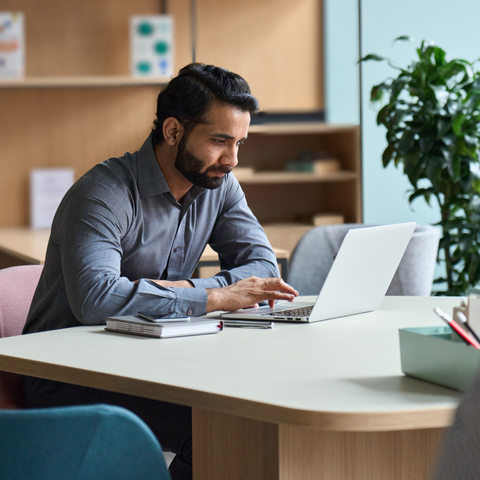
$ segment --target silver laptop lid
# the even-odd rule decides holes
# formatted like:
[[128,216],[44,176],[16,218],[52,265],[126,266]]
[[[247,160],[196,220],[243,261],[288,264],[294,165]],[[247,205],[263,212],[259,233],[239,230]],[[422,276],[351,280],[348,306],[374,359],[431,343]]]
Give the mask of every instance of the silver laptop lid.
[[310,316],[310,321],[316,321],[370,311],[378,309],[381,304],[410,240],[416,225],[415,221],[409,223],[352,229],[348,232],[344,239]]

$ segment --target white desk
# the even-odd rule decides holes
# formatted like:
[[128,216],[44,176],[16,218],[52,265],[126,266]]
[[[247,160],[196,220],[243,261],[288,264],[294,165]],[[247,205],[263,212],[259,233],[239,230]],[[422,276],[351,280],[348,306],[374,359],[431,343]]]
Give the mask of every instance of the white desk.
[[0,369],[193,406],[194,480],[262,479],[303,480],[317,479],[338,480],[425,480],[444,427],[449,425],[460,397],[457,392],[403,376],[400,369],[398,327],[438,325],[439,321],[431,310],[434,304],[449,312],[460,300],[456,298],[387,297],[380,311],[314,324],[276,324],[275,330],[229,329],[215,335],[162,340],[108,333],[101,327],[82,327],[0,339]]

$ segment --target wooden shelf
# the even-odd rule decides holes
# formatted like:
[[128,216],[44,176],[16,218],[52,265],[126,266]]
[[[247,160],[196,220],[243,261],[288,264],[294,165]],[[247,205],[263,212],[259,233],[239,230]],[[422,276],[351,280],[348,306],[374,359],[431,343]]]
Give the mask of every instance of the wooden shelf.
[[122,76],[106,75],[104,76],[75,76],[69,77],[57,76],[45,77],[28,77],[24,79],[14,80],[0,79],[0,88],[81,88],[104,87],[122,87],[166,85],[170,79],[166,78],[136,78],[128,76]]
[[256,172],[249,176],[240,177],[238,181],[243,184],[278,184],[301,183],[309,183],[330,182],[347,181],[357,179],[357,174],[349,171],[341,171],[328,174],[317,174],[306,172],[276,171],[269,171],[267,172]]
[[280,122],[276,123],[252,124],[249,128],[249,133],[254,133],[274,135],[295,134],[305,134],[305,135],[317,133],[333,133],[350,131],[353,127],[357,127],[356,125],[352,125],[342,124],[343,125],[328,124],[324,122]]

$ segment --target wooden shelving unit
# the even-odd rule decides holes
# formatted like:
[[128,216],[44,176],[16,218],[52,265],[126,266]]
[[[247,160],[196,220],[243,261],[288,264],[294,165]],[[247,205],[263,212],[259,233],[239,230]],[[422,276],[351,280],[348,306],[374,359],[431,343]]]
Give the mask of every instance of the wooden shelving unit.
[[[314,215],[330,213],[342,215],[345,222],[352,223],[361,222],[361,172],[359,150],[359,127],[354,125],[330,125],[323,122],[276,123],[252,125],[249,130],[248,140],[240,147],[239,158],[239,166],[253,168],[254,172],[247,176],[239,176],[239,180],[245,192],[248,203],[259,220],[263,224],[272,243],[279,247],[292,251],[293,247],[301,236],[312,227],[311,220]],[[340,171],[322,175],[305,172],[285,171],[285,163],[297,157],[303,150],[326,152],[341,163]]]
[[[73,166],[77,179],[97,163],[139,148],[151,129],[155,115],[157,94],[169,78],[137,79],[129,76],[129,20],[132,15],[161,13],[159,0],[101,2],[89,0],[74,3],[61,0],[3,0],[3,9],[24,11],[26,26],[26,79],[16,81],[0,81],[0,168],[0,227],[28,226],[28,182],[31,168]],[[245,77],[265,111],[317,111],[323,109],[321,25],[322,9],[319,0],[307,0],[297,3],[286,0],[276,0],[272,2],[205,0],[198,4],[198,29],[197,60],[225,67]],[[301,224],[317,213],[341,213],[348,222],[361,221],[361,190],[358,127],[347,125],[330,125],[320,122],[256,124],[250,127],[248,140],[240,151],[240,164],[256,169],[253,176],[240,180],[251,208],[263,224],[292,223],[296,232],[302,230]],[[303,149],[328,151],[341,162],[341,171],[322,176],[284,170],[285,162],[296,157]],[[175,70],[191,61],[190,0],[169,2],[169,13],[175,16]],[[302,71],[302,77],[291,75],[291,71]],[[293,62],[284,62],[285,57],[293,58]],[[268,26],[262,18],[270,18]],[[282,50],[283,56],[272,54]]]

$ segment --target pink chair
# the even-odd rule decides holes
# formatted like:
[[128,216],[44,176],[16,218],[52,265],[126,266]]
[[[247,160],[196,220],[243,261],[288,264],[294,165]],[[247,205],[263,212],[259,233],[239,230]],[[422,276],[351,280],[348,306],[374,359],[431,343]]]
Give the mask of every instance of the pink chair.
[[[20,335],[23,329],[34,293],[44,266],[38,265],[30,265],[7,268],[0,270],[0,338],[11,336]],[[18,409],[25,407],[21,380],[21,376],[4,372],[0,372],[0,409]]]

